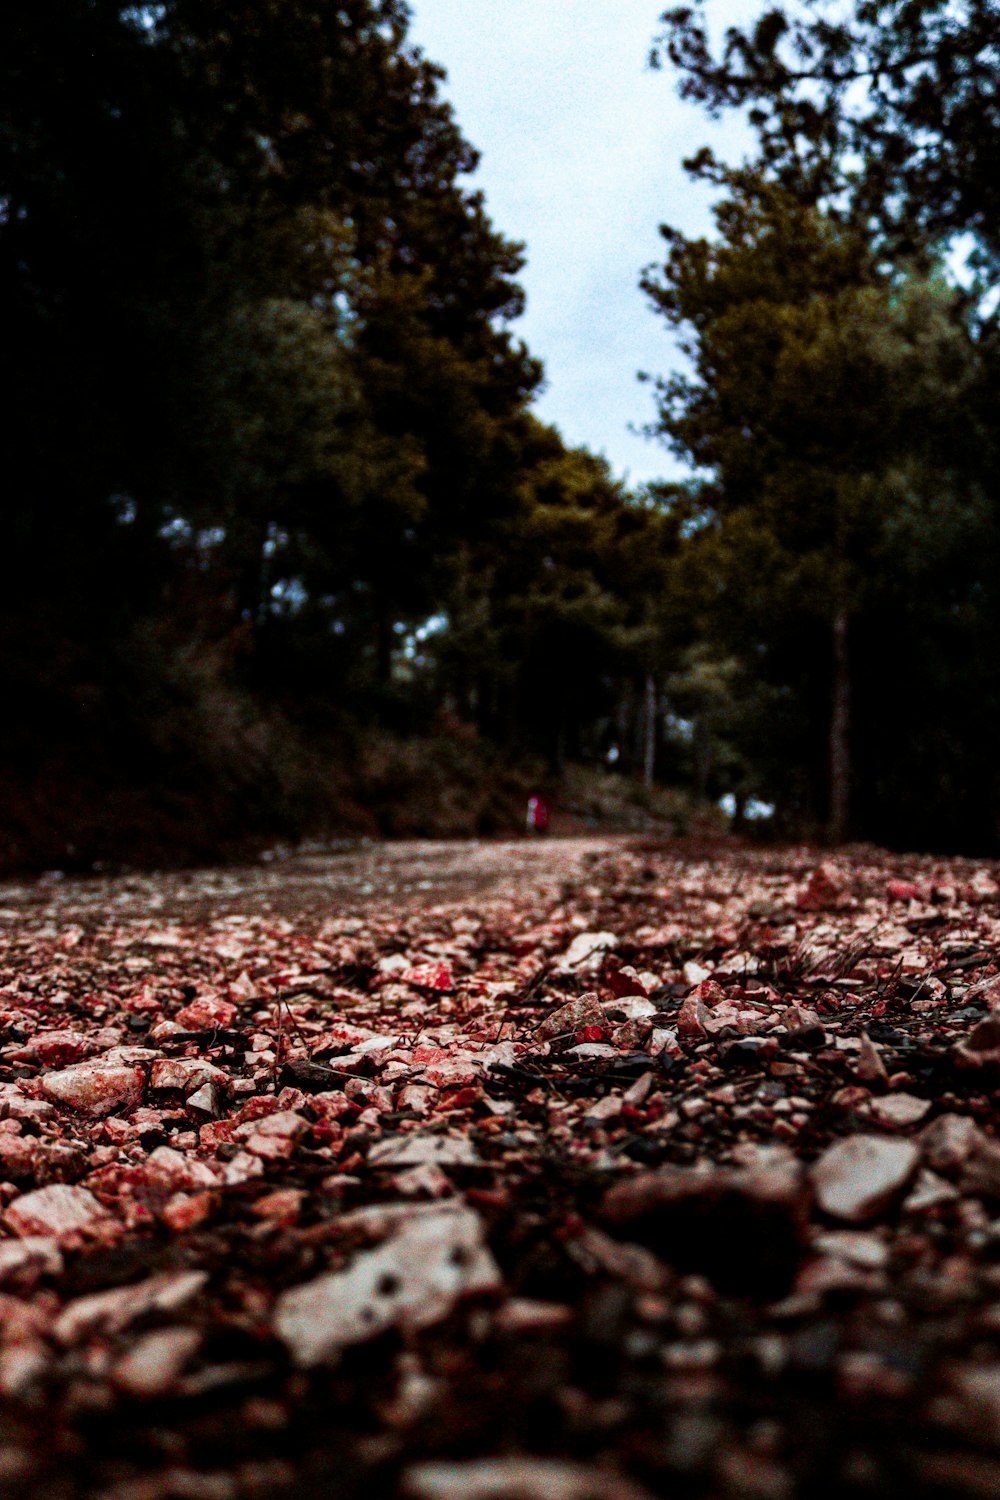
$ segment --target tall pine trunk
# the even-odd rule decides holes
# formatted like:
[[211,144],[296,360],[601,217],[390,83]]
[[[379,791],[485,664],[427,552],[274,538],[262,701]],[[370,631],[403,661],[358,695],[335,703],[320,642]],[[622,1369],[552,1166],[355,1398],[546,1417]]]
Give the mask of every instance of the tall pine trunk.
[[652,791],[654,784],[657,718],[657,694],[655,681],[652,674],[647,674],[645,682],[644,745],[643,778],[645,789]]
[[847,839],[850,811],[851,761],[849,740],[851,687],[849,641],[849,610],[842,575],[838,582],[832,625],[833,665],[832,707],[829,748],[830,786],[830,809],[828,835],[831,844],[841,844]]
[[393,621],[387,604],[379,604],[376,620],[376,685],[381,688],[388,687],[392,679],[392,657],[394,641]]

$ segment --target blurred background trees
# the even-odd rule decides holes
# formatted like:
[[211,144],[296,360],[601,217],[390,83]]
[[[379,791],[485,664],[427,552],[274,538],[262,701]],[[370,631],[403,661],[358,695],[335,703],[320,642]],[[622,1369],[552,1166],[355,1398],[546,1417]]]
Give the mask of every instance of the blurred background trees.
[[1000,827],[1000,788],[987,746],[998,708],[997,486],[995,481],[998,209],[995,175],[987,164],[1000,102],[1000,7],[986,1],[767,6],[752,26],[728,29],[718,51],[711,43],[712,0],[666,11],[654,56],[679,71],[682,93],[712,110],[743,109],[757,136],[758,154],[734,169],[702,151],[686,165],[719,193],[715,237],[693,241],[666,227],[666,264],[647,271],[643,283],[656,308],[682,335],[687,364],[660,382],[660,432],[696,471],[701,510],[688,541],[688,564],[702,579],[705,648],[743,668],[742,683],[769,710],[742,716],[732,733],[751,781],[795,829],[824,827],[835,841],[852,833],[899,846],[995,851]]
[[[993,4],[858,4],[834,26],[808,8],[769,12],[713,55],[700,5],[666,14],[659,44],[692,99],[750,111],[760,150],[737,168],[702,154],[690,164],[717,192],[716,233],[698,240],[665,228],[665,260],[642,277],[652,307],[681,337],[681,368],[658,381],[658,433],[691,468],[691,479],[631,492],[599,457],[569,446],[530,409],[543,370],[516,336],[522,249],[497,231],[465,179],[477,162],[440,93],[441,72],[409,44],[404,0],[254,0],[62,1],[52,8],[10,0],[0,15],[0,310],[5,409],[0,668],[8,719],[0,757],[0,864],[209,857],[263,837],[384,828],[421,831],[423,814],[383,816],[378,798],[396,776],[405,802],[433,774],[495,788],[427,831],[502,827],[519,810],[511,766],[558,778],[568,761],[607,767],[744,811],[770,804],[782,831],[986,851],[1000,844],[1000,791],[989,739],[998,713],[996,517],[998,209],[991,151],[1000,92]],[[407,742],[408,771],[394,771],[391,746]]]

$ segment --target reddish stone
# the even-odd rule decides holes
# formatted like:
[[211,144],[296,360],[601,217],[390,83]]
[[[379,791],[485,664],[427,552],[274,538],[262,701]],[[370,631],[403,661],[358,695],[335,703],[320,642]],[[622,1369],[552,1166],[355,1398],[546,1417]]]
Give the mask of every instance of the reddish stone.
[[100,1118],[117,1110],[134,1108],[141,1102],[144,1086],[144,1075],[140,1068],[121,1064],[102,1064],[100,1060],[81,1063],[61,1071],[45,1075],[41,1081],[42,1090],[54,1102],[73,1108],[91,1117]]
[[891,879],[887,882],[886,893],[890,900],[901,901],[920,900],[923,894],[922,888],[918,884],[897,879]]
[[75,1064],[83,1058],[86,1050],[83,1038],[77,1033],[66,1030],[52,1030],[37,1033],[31,1040],[31,1048],[39,1063],[46,1067],[60,1068]]
[[176,1059],[160,1059],[152,1063],[149,1080],[151,1089],[177,1089],[186,1093],[194,1091],[206,1084],[213,1083],[224,1085],[228,1082],[228,1075],[221,1069],[206,1060],[198,1058],[180,1058]]
[[677,1015],[677,1030],[680,1035],[690,1037],[702,1037],[707,1035],[706,1019],[709,1015],[708,1009],[693,991],[684,1001]]
[[0,1137],[0,1181],[14,1181],[32,1177],[40,1143],[36,1137],[24,1137],[4,1132]]
[[256,1200],[250,1209],[254,1216],[284,1225],[292,1225],[298,1221],[300,1213],[303,1193],[294,1187],[273,1191]]
[[587,992],[559,1007],[547,1016],[536,1029],[538,1037],[544,1039],[576,1033],[587,1026],[604,1027],[607,1019],[595,992]]
[[215,1198],[209,1193],[195,1193],[177,1192],[160,1211],[160,1218],[170,1229],[177,1233],[196,1227],[209,1217],[215,1205]]
[[629,966],[618,969],[609,970],[605,976],[605,984],[616,998],[623,998],[629,996],[647,996],[648,990],[634,967]]
[[236,1008],[232,1003],[218,996],[205,995],[199,997],[177,1013],[176,1020],[184,1029],[195,1030],[202,1030],[231,1027],[237,1013]]
[[46,1236],[56,1237],[97,1226],[108,1221],[108,1214],[91,1192],[78,1186],[63,1184],[53,1184],[24,1195],[14,1200],[7,1210],[5,1218],[7,1227],[19,1237]]
[[797,909],[805,911],[818,911],[843,905],[851,898],[847,874],[831,861],[826,861],[811,872],[804,888],[796,895],[795,902]]
[[308,1121],[293,1111],[278,1111],[265,1116],[242,1123],[235,1128],[234,1134],[237,1138],[246,1139],[258,1136],[266,1136],[278,1139],[295,1140],[308,1129]]
[[418,965],[405,973],[403,977],[406,983],[412,987],[437,992],[451,992],[455,986],[452,974],[446,963]]

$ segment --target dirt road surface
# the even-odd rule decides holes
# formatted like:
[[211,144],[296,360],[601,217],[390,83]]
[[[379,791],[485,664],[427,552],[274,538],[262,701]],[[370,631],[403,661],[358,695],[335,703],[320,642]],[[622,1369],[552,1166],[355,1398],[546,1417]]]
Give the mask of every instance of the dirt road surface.
[[389,843],[353,843],[276,852],[252,864],[227,868],[107,877],[65,878],[57,871],[37,881],[0,883],[0,908],[10,915],[27,907],[57,911],[71,909],[87,919],[104,915],[198,921],[235,915],[340,916],[469,900],[514,898],[532,888],[543,901],[564,882],[578,881],[589,862],[629,841],[607,837],[540,838],[505,841],[401,841]]

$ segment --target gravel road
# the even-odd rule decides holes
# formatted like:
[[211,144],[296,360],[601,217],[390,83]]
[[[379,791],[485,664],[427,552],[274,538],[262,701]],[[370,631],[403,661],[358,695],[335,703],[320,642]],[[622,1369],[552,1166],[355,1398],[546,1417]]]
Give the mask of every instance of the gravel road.
[[627,843],[621,838],[576,837],[551,839],[431,841],[423,840],[307,847],[294,851],[278,851],[253,864],[218,869],[68,878],[55,873],[33,881],[0,884],[0,918],[14,919],[25,908],[51,907],[54,914],[72,906],[77,919],[111,914],[191,921],[218,916],[269,914],[291,918],[326,907],[331,915],[362,915],[396,906],[407,910],[476,898],[502,900],[536,886],[541,900],[565,882],[577,882],[589,862]]

